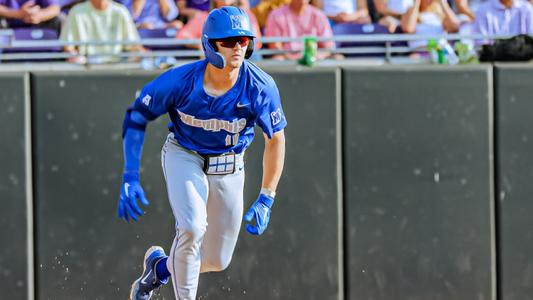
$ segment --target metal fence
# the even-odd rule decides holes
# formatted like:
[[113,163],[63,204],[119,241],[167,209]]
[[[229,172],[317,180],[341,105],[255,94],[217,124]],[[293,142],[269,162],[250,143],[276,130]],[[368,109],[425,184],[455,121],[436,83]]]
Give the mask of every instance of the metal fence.
[[[125,59],[130,58],[150,58],[166,56],[180,58],[201,57],[203,52],[197,49],[187,48],[187,45],[201,45],[200,39],[188,39],[154,38],[131,41],[98,41],[68,42],[57,40],[22,41],[13,38],[13,31],[9,30],[0,30],[0,61],[35,60],[55,60],[72,58],[80,55],[57,51],[43,51],[35,52],[34,50],[45,48],[55,48],[60,49],[66,46],[99,46],[122,45],[127,46],[142,45],[148,47],[166,48],[142,52],[100,53],[96,55],[84,55],[89,63],[99,57],[113,57]],[[382,56],[388,63],[394,55],[404,55],[414,52],[427,52],[426,47],[422,47],[429,40],[463,41],[478,49],[482,44],[495,40],[509,38],[513,35],[491,35],[491,36],[475,34],[464,35],[456,34],[430,35],[396,34],[363,34],[361,35],[338,35],[328,38],[317,38],[318,42],[332,41],[336,43],[349,43],[350,46],[334,47],[334,49],[318,49],[319,52],[328,52],[349,55],[371,55]],[[264,44],[279,42],[302,42],[305,37],[290,38],[286,37],[264,37],[259,40]],[[255,50],[259,55],[264,56],[287,53],[292,51],[271,49],[266,48]],[[418,47],[412,47],[411,42],[417,42]],[[2,53],[4,49],[11,49],[10,53]]]

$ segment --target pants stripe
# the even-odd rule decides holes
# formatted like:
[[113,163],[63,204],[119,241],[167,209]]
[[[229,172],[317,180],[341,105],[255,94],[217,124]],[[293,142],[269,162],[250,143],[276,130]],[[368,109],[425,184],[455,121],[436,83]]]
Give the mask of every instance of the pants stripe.
[[[176,257],[176,251],[179,241],[179,229],[175,229],[177,230],[176,233],[175,246],[173,250],[172,256],[173,272],[174,278],[177,278],[175,259]],[[177,299],[178,300],[180,300],[178,286],[177,284],[177,280],[172,279],[173,285]]]

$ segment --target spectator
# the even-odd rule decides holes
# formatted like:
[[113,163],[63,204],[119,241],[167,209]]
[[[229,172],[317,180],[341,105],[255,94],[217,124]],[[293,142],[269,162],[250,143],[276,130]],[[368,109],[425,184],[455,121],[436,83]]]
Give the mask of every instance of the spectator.
[[259,24],[260,28],[264,28],[266,26],[266,22],[267,18],[271,11],[279,7],[290,3],[290,0],[261,0],[256,6],[252,8],[252,11],[257,19],[257,20]]
[[[186,24],[178,31],[177,36],[178,39],[200,39],[202,35],[202,31],[203,25],[207,17],[208,13],[206,12],[199,12]],[[257,38],[255,44],[255,48],[261,48],[262,44],[259,40],[261,37],[261,31],[259,26],[257,20],[252,12],[248,9],[242,8],[248,15],[252,23],[252,27]],[[223,6],[239,6],[237,0],[213,0],[213,4],[214,8],[219,8]],[[188,47],[196,49],[200,49],[201,45],[199,43],[195,45],[187,45]],[[259,58],[256,56],[252,56],[252,58]]]
[[[265,36],[274,37],[302,37],[306,36],[327,37],[332,37],[332,30],[327,17],[321,10],[313,6],[309,5],[309,0],[292,0],[289,4],[276,9],[271,12],[267,19],[265,30]],[[282,54],[275,55],[271,58],[280,60],[291,59],[297,59],[302,55],[295,52],[303,50],[303,42],[300,41],[296,42],[283,42],[270,43],[270,48],[281,50],[292,51]],[[333,41],[318,42],[318,48],[333,49],[334,45]],[[330,56],[330,53],[320,52],[317,58],[322,59]]]
[[389,32],[393,33],[397,32],[401,32],[400,27],[400,22],[403,14],[414,4],[413,0],[374,0],[375,7],[377,12],[381,16],[378,23],[388,28]]
[[447,0],[414,0],[414,3],[401,18],[401,28],[404,33],[431,34],[439,34],[444,32],[453,33],[459,30],[460,21],[449,5]]
[[57,0],[0,0],[0,17],[5,17],[9,28],[26,27],[33,27],[48,28],[55,29],[58,33],[61,26],[61,23],[58,17],[60,13],[60,6]]
[[210,9],[210,0],[177,0],[177,6],[181,17],[183,17],[185,22],[187,22],[192,19],[193,19],[196,14],[202,12],[207,13]]
[[482,2],[482,0],[455,0],[455,7],[460,19],[464,18],[469,22],[473,22],[475,19],[475,12],[479,6]]
[[369,15],[368,6],[366,0],[320,0],[316,1],[316,5],[324,11],[330,21],[330,26],[339,23],[352,23],[367,24],[372,22]]
[[[62,41],[73,42],[102,41],[136,41],[140,38],[127,8],[120,4],[109,0],[90,0],[83,3],[77,4],[71,9],[63,27],[60,38]],[[98,57],[98,61],[105,62],[117,61],[119,58],[104,54],[118,54],[124,50],[135,51],[139,51],[143,48],[139,45],[128,46],[124,45],[116,44],[114,45],[100,45],[66,46],[65,51],[72,54],[87,55],[94,55],[103,54]],[[69,59],[70,62],[85,63],[85,56],[79,56]]]
[[[198,13],[206,13],[210,11],[213,7],[212,6],[213,3],[208,0],[177,0],[178,8],[180,12],[180,16],[187,22],[193,18]],[[235,6],[239,7],[246,10],[250,10],[249,0],[239,0]]]
[[[474,26],[473,22],[475,21],[475,15],[478,8],[483,3],[488,0],[453,0],[451,4],[454,11],[456,11],[458,18],[461,22],[460,25],[459,34],[464,35],[470,35],[474,33]],[[467,41],[463,39],[463,43]]]
[[123,0],[121,3],[129,9],[132,15],[137,28],[142,29],[150,29],[174,27],[179,29],[183,24],[180,22],[175,20],[178,15],[178,9],[174,1],[175,0]]
[[524,34],[533,35],[533,8],[530,3],[522,0],[489,0],[482,4],[477,11],[474,26],[474,32],[486,35],[508,34],[513,35]]

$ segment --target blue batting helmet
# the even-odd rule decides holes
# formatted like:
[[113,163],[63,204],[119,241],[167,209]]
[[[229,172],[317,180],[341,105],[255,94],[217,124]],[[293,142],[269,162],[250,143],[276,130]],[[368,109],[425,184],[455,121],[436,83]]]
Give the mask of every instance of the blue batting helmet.
[[231,6],[225,6],[221,8],[212,10],[209,14],[204,24],[202,34],[202,44],[204,51],[206,57],[210,63],[219,68],[224,68],[226,63],[224,57],[216,52],[216,45],[213,40],[234,37],[243,36],[250,37],[251,39],[244,58],[249,58],[252,54],[254,45],[253,44],[253,39],[255,36],[252,31],[250,20],[247,14],[243,9]]

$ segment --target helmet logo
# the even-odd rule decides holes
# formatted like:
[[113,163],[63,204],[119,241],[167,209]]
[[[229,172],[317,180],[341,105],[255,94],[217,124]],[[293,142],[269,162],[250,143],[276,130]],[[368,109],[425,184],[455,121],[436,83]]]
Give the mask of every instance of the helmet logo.
[[240,30],[238,29],[244,30],[248,30],[250,27],[248,23],[248,18],[242,15],[230,15],[230,19],[232,24],[232,29],[235,30]]

